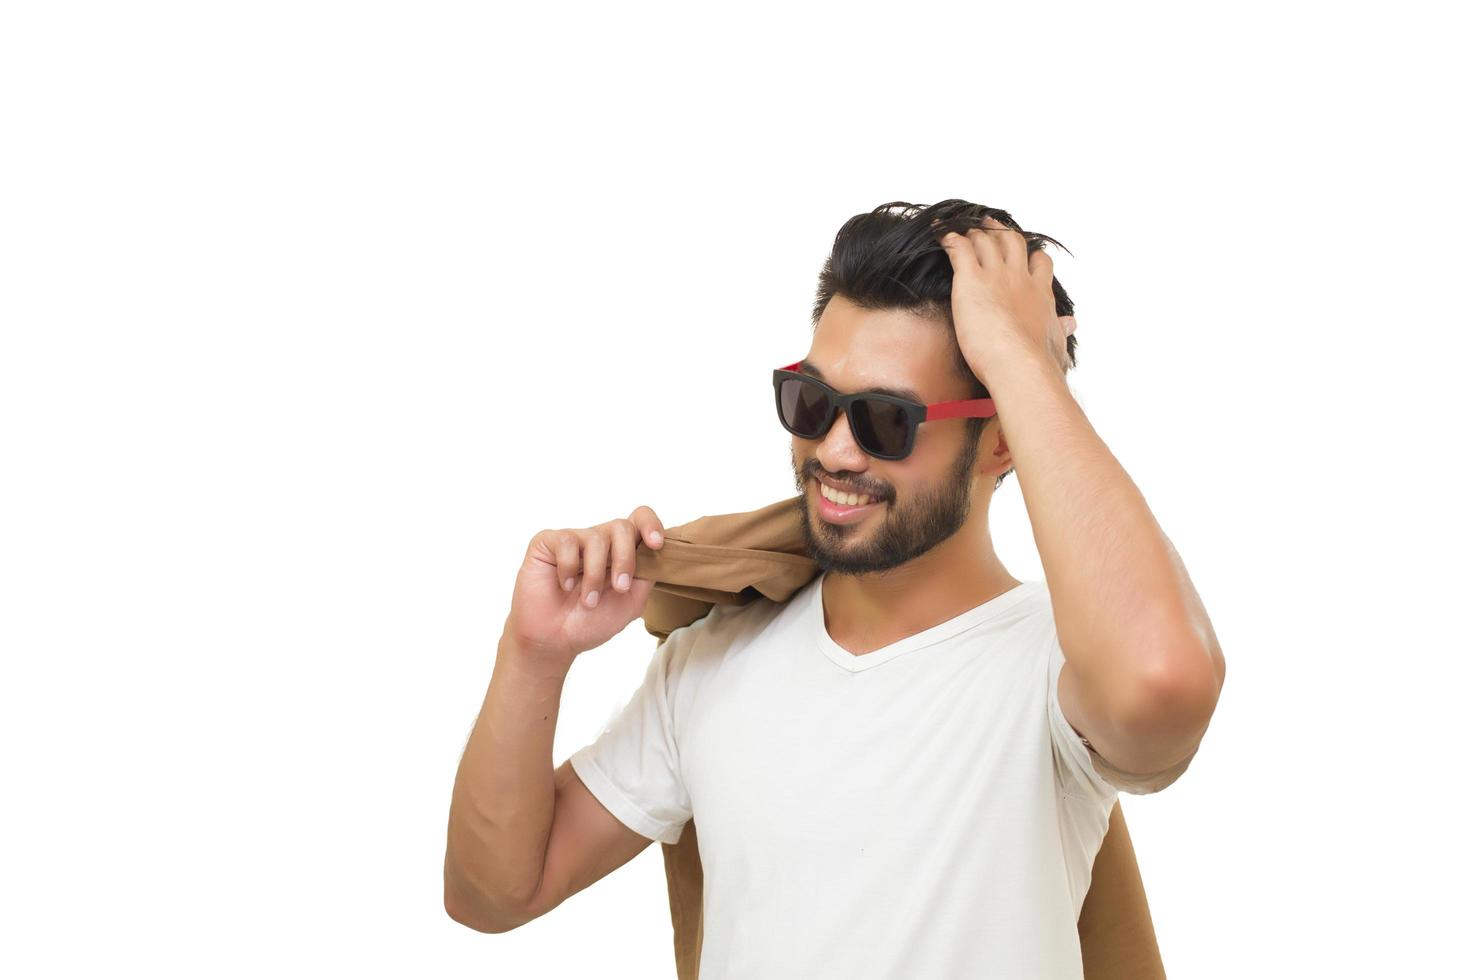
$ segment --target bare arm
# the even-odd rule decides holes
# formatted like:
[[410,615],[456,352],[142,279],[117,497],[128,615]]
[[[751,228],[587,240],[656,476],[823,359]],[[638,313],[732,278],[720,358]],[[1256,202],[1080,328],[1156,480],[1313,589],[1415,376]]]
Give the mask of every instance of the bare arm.
[[445,862],[445,908],[454,919],[470,926],[508,924],[517,918],[539,888],[555,807],[552,743],[566,671],[544,666],[538,669],[530,657],[502,638],[486,697],[458,768],[452,794]]
[[[653,583],[633,577],[636,544],[641,534],[651,547],[661,547],[660,524],[652,510],[640,506],[628,520],[611,521],[593,528],[539,532],[528,547],[485,698],[458,768],[451,798],[444,870],[444,905],[452,919],[483,932],[505,932],[537,916],[627,861],[652,841],[623,825],[594,798],[566,764],[553,771],[552,744],[564,681],[576,656],[605,642],[641,613]],[[617,581],[626,572],[626,587]]]
[[1041,250],[1030,251],[1022,233],[988,217],[981,228],[940,238],[953,266],[952,308],[957,341],[969,367],[994,396],[1003,432],[998,448],[1008,452],[1018,476],[1050,591],[1057,631],[1067,662],[1059,678],[1058,698],[1070,723],[1089,739],[1100,756],[1127,772],[1152,773],[1179,763],[1197,747],[1213,713],[1224,681],[1225,664],[1218,640],[1183,563],[1131,479],[1087,420],[1064,381],[1063,334],[1055,306],[1051,257]]

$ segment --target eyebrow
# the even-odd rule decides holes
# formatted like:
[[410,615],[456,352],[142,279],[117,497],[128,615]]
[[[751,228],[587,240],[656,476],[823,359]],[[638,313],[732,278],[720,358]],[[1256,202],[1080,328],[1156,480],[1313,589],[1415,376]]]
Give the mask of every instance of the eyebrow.
[[[876,386],[863,389],[864,391],[879,393],[901,398],[921,404],[927,404],[924,398],[912,389],[901,387],[889,387]],[[798,368],[798,373],[808,374],[824,382],[828,380],[824,374],[816,365],[803,361]]]

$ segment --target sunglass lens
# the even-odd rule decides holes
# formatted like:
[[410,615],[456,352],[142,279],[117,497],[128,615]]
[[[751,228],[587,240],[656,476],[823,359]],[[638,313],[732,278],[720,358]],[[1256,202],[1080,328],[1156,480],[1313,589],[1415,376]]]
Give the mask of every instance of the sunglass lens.
[[787,379],[781,382],[778,392],[778,404],[783,424],[792,432],[802,438],[816,438],[823,433],[830,410],[830,403],[826,392],[816,385],[797,379]]
[[906,446],[910,424],[910,412],[902,406],[883,400],[861,398],[852,402],[849,408],[849,419],[855,439],[867,451],[874,454],[893,457],[902,453]]

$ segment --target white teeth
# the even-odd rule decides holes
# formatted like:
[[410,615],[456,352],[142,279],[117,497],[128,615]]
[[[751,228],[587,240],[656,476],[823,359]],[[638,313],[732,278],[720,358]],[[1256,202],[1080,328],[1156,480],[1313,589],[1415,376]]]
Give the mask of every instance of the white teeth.
[[843,506],[866,505],[874,501],[871,496],[864,494],[853,494],[834,490],[819,481],[820,493],[828,499]]

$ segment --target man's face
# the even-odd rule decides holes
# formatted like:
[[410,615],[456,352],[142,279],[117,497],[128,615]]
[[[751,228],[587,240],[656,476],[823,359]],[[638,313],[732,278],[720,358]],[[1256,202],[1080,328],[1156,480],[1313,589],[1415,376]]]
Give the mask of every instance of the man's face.
[[[971,445],[963,420],[945,420],[919,425],[912,454],[901,460],[882,460],[867,455],[855,442],[844,411],[819,441],[792,437],[792,464],[797,490],[805,495],[801,522],[808,552],[821,569],[841,574],[857,574],[890,570],[922,555],[957,532],[967,520],[976,476],[993,476],[1009,464],[1005,455],[976,468],[976,460],[996,443],[993,420],[979,443]],[[810,352],[803,359],[803,372],[815,366],[824,382],[843,393],[884,388],[911,389],[924,404],[967,398],[971,394],[955,375],[947,324],[907,312],[862,310],[840,295],[831,300],[818,323]],[[876,498],[847,518],[825,512],[818,479],[826,477]]]

